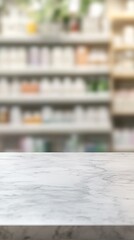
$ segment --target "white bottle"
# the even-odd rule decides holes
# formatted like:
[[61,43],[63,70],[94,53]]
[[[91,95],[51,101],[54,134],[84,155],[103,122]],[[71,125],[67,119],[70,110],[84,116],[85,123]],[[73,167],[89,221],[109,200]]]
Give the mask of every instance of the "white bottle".
[[27,66],[27,65],[28,55],[27,57],[28,53],[25,47],[24,49],[23,47],[19,49],[18,56],[18,66],[21,68],[23,68]]
[[77,78],[76,80],[75,78],[74,87],[74,95],[79,95],[77,96],[81,95],[84,95],[86,91],[86,89],[85,82],[83,78]]
[[54,78],[52,81],[52,89],[53,95],[56,95],[61,96],[58,94],[62,94],[62,84],[60,78]]
[[102,125],[106,126],[109,125],[110,121],[110,117],[108,108],[106,107],[101,107],[98,109],[99,119],[99,120],[101,124]]
[[40,49],[36,46],[34,46],[29,49],[28,57],[29,61],[28,61],[31,66],[38,66],[40,63]]
[[18,24],[19,28],[19,32],[18,30],[20,36],[25,36],[26,35],[26,31],[27,17],[25,13],[23,12],[19,12],[20,16],[19,17]]
[[90,4],[89,7],[89,16],[93,17],[94,18],[98,18],[102,16],[104,11],[105,4],[102,2],[96,1],[92,1],[94,2]]
[[116,46],[120,46],[122,44],[123,40],[122,35],[120,34],[115,34],[114,39],[114,45]]
[[4,78],[0,80],[0,94],[3,96],[9,96],[10,90],[10,86],[9,81],[5,78]]
[[55,111],[54,116],[54,122],[58,122],[56,123],[61,122],[62,122],[66,120],[64,116],[64,115],[63,111],[57,110],[59,111]]
[[9,22],[10,28],[10,34],[9,36],[15,37],[19,35],[20,33],[20,24],[19,24],[21,16],[20,17],[20,12],[16,6],[14,5],[12,6],[10,6],[9,12],[10,18]]
[[122,138],[122,131],[117,129],[115,129],[114,134],[114,143],[115,149],[118,148],[116,149],[123,147]]
[[73,122],[75,120],[73,116],[73,112],[71,111],[65,111],[63,114],[63,122],[66,122],[64,121],[69,122]]
[[89,107],[87,110],[87,119],[88,123],[91,123],[89,124],[94,126],[96,124],[95,120],[96,122],[95,115],[95,109],[93,107]]
[[74,49],[70,47],[66,47],[66,49],[65,47],[63,51],[65,52],[63,52],[64,56],[64,60],[63,63],[64,63],[66,67],[73,67],[75,62],[74,51]]
[[65,95],[69,96],[73,94],[73,82],[71,78],[67,77],[63,79],[63,91]]
[[40,87],[40,91],[44,96],[48,96],[52,94],[52,84],[50,80],[51,79],[45,78],[41,81]]
[[69,11],[71,14],[75,14],[79,12],[80,6],[80,0],[73,0],[69,1]]
[[9,51],[10,59],[9,57],[11,68],[15,69],[16,68],[17,69],[19,65],[19,56],[18,58],[19,49],[14,47],[10,48],[10,53]]
[[44,107],[42,110],[42,115],[43,123],[51,123],[52,122],[54,117],[53,110],[51,107]]
[[44,47],[42,48],[41,48],[40,52],[40,56],[41,66],[44,68],[50,66],[51,62],[51,52],[49,48],[48,47]]
[[64,60],[63,55],[63,49],[60,47],[56,47],[52,49],[52,67],[54,68],[58,68],[62,66],[63,68],[64,63],[63,58]]
[[123,35],[123,39],[125,44],[133,44],[134,40],[134,27],[132,26],[126,26],[125,28],[124,26]]
[[21,124],[22,117],[20,108],[18,107],[12,107],[10,113],[10,118],[11,124]]
[[83,16],[82,23],[82,32],[86,33],[87,34],[88,34],[90,30],[90,25],[89,18],[90,17],[86,16],[84,18]]
[[31,137],[27,137],[22,139],[20,144],[21,146],[21,150],[24,152],[34,152],[34,139]]
[[9,27],[8,26],[9,20],[9,16],[4,15],[2,16],[1,17],[1,34],[4,36],[9,36],[8,33]]
[[75,106],[74,113],[74,120],[77,122],[81,122],[85,121],[85,111],[83,107],[79,106],[77,106],[76,108]]
[[20,87],[19,80],[18,79],[14,79],[11,83],[11,94],[15,95],[16,97],[16,95],[20,94]]
[[6,68],[10,69],[11,68],[10,53],[10,48],[2,47],[0,50],[0,68],[3,69],[8,69]]
[[130,12],[134,12],[134,0],[127,0],[126,3],[126,10]]
[[[111,33],[110,32],[110,23],[109,19],[105,17],[105,18],[102,19],[102,32],[103,32],[107,34]],[[101,32],[101,29],[100,30]]]

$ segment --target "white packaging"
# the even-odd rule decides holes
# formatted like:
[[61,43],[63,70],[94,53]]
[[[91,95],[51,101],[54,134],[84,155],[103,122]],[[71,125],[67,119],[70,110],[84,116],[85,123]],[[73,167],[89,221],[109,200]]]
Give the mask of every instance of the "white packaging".
[[22,120],[22,118],[21,111],[19,107],[12,107],[10,113],[10,118],[11,124],[20,124]]
[[46,67],[50,66],[51,60],[51,52],[49,48],[47,47],[43,47],[42,49],[41,47],[40,54],[41,65],[42,67]]
[[53,121],[56,122],[61,122],[66,121],[65,116],[63,111],[57,110],[59,111],[55,111],[54,116],[54,117]]
[[52,94],[52,82],[49,80],[51,79],[45,78],[41,81],[40,87],[40,91],[43,95],[44,93],[44,96],[47,96]]
[[9,48],[4,47],[0,48],[0,68],[2,69],[5,68],[3,69],[7,69],[11,68],[10,53],[10,48]]
[[63,79],[63,90],[64,94],[68,95],[72,95],[73,93],[73,82],[71,78],[67,77]]
[[31,47],[30,48],[28,54],[28,61],[31,66],[38,66],[40,62],[40,51],[39,47],[35,46]]
[[54,116],[54,112],[52,108],[50,107],[44,107],[42,110],[42,119],[44,123],[49,123],[53,121]]
[[12,47],[12,49],[11,47],[9,52],[10,58],[10,62],[11,68],[14,68],[12,69],[16,68],[17,69],[18,68],[20,63],[19,58],[19,54],[18,56],[19,50],[19,48]]
[[95,114],[96,116],[95,109],[96,108],[91,107],[90,106],[87,110],[87,120],[91,125],[95,125],[96,123],[96,117]]
[[62,94],[62,83],[60,79],[61,78],[54,78],[52,81],[52,89],[53,95],[58,95],[59,97],[59,94]]
[[83,78],[76,78],[74,82],[74,86],[73,91],[75,95],[84,95],[86,91],[86,89],[85,82]]
[[0,95],[3,96],[9,96],[10,90],[10,86],[9,82],[6,78],[2,78],[0,81]]
[[62,62],[66,65],[64,66],[70,66],[70,67],[74,66],[75,61],[74,56],[74,49],[70,47],[65,47],[67,48],[64,48],[63,52],[64,56],[62,57],[64,57],[64,61]]
[[76,108],[75,106],[74,113],[74,120],[77,122],[81,122],[85,121],[85,111],[83,107],[79,106],[77,106]]
[[130,12],[134,12],[134,0],[127,0],[126,3],[126,10]]
[[121,45],[123,41],[123,36],[122,38],[121,34],[116,34],[114,37],[114,45],[116,46],[120,46]]
[[69,9],[70,13],[75,14],[79,12],[80,6],[80,0],[72,0],[68,1],[69,3]]
[[34,139],[31,137],[27,137],[22,139],[20,144],[21,146],[22,151],[25,152],[33,152],[34,150]]
[[132,26],[126,26],[125,28],[124,26],[123,35],[123,39],[125,44],[133,44],[134,40],[134,27]]
[[18,95],[20,92],[20,84],[18,79],[16,79],[12,81],[11,84],[11,94],[16,95]]
[[108,18],[103,18],[102,21],[102,32],[107,33],[107,34],[110,33],[110,20],[109,22]]
[[57,68],[58,66],[58,68],[62,66],[63,68],[64,63],[63,58],[64,60],[63,53],[63,49],[60,47],[56,47],[54,48],[53,48],[51,53],[52,55],[51,54],[52,60],[52,66],[53,68]]
[[110,119],[109,112],[108,108],[106,107],[100,107],[98,110],[98,118],[101,123],[101,124],[105,126],[105,125],[109,124]]
[[98,18],[101,17],[104,11],[105,4],[102,2],[96,1],[92,3],[89,5],[89,15],[94,18]]
[[18,64],[20,67],[21,68],[28,66],[27,65],[28,55],[27,57],[27,52],[26,48],[20,48],[18,54]]

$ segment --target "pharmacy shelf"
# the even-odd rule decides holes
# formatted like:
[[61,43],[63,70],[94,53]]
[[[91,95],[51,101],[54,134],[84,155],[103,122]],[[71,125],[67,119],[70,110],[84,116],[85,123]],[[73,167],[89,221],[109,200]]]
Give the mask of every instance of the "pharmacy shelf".
[[86,44],[106,44],[110,43],[110,34],[106,33],[98,32],[100,33],[88,34],[81,33],[65,34],[54,35],[46,36],[12,36],[14,37],[8,36],[0,36],[0,44],[31,44],[55,44],[77,44],[81,43]]
[[134,152],[134,146],[127,146],[129,147],[125,146],[115,146],[114,148],[114,152]]
[[69,96],[65,95],[61,96],[61,94],[53,94],[49,96],[39,95],[32,94],[30,95],[21,95],[21,94],[13,96],[12,95],[8,96],[0,96],[0,104],[26,104],[30,105],[34,104],[47,104],[45,103],[52,104],[60,104],[60,105],[64,104],[68,104],[87,103],[106,103],[110,103],[111,99],[111,97],[109,93],[98,93],[90,95],[88,94],[81,95],[71,96],[71,92]]
[[122,71],[119,71],[113,70],[111,74],[115,81],[116,79],[120,80],[134,80],[134,71],[129,70],[131,71],[126,70],[128,71],[124,71],[122,68]]
[[53,124],[53,123],[41,125],[27,125],[7,124],[5,125],[1,124],[0,127],[0,134],[3,135],[18,135],[35,134],[40,135],[49,134],[53,135],[56,134],[58,135],[63,134],[61,135],[77,133],[78,134],[110,134],[111,132],[111,128],[110,124],[106,124],[101,126],[97,125],[99,124],[91,125],[84,122],[80,122],[78,123],[57,123]]
[[118,110],[113,110],[113,115],[116,116],[122,116],[120,117],[125,116],[129,116],[127,117],[131,116],[129,117],[134,116],[134,111],[122,110],[121,108],[120,110],[116,111]]
[[0,75],[9,76],[35,76],[52,75],[83,75],[96,75],[105,74],[109,74],[110,70],[110,68],[108,65],[104,65],[100,66],[101,65],[98,65],[94,66],[89,66],[83,67],[79,66],[69,67],[63,67],[61,66],[56,68],[50,67],[47,68],[33,67],[19,68],[15,69],[11,68],[5,69],[0,69]]
[[134,49],[134,44],[123,44],[121,45],[114,45],[113,48],[114,51],[130,51],[128,50],[132,51],[131,50],[133,51]]
[[117,12],[110,14],[110,17],[113,22],[133,22],[134,20],[134,16],[133,11],[131,12],[126,12],[120,11],[122,12]]

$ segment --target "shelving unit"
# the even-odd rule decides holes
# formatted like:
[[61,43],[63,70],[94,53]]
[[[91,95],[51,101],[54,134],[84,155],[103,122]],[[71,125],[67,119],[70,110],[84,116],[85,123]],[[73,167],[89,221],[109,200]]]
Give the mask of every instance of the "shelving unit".
[[[86,122],[73,123],[69,122],[65,123],[60,123],[56,122],[58,123],[54,123],[39,125],[33,124],[29,125],[9,124],[0,124],[0,132],[1,138],[6,137],[35,136],[45,137],[48,136],[57,136],[57,138],[61,136],[70,136],[74,134],[82,136],[101,136],[107,139],[110,139],[111,133],[111,124],[99,125],[92,125]],[[21,94],[15,95],[10,94],[9,96],[4,95],[0,95],[0,105],[9,106],[11,105],[16,106],[30,106],[32,107],[44,105],[57,105],[64,106],[83,105],[89,106],[91,105],[96,106],[105,105],[109,108],[111,100],[111,93],[99,93],[94,94],[74,95],[73,94],[67,95],[55,94],[51,95],[39,94],[33,94],[25,95]],[[41,78],[46,76],[51,78],[56,76],[63,77],[61,78],[70,76],[74,78],[78,77],[103,76],[109,76],[110,72],[110,68],[107,64],[100,65],[95,65],[84,66],[60,67],[55,67],[57,68],[49,67],[28,67],[16,68],[0,69],[0,76],[10,78],[17,77],[17,79],[27,77],[37,77]],[[14,46],[15,44],[23,46],[29,46],[33,45],[42,46],[50,46],[71,45],[69,46],[87,45],[91,47],[94,46],[101,46],[109,48],[110,40],[109,35],[107,34],[100,33],[92,35],[93,36],[89,35],[77,33],[78,34],[61,34],[58,38],[38,36],[30,37],[17,37],[11,38],[0,36],[0,46]]]
[[[53,67],[27,66],[12,68],[10,67],[7,69],[0,66],[0,78],[4,77],[9,79],[9,83],[14,78],[21,81],[24,79],[38,79],[39,81],[43,78],[48,78],[51,82],[53,78],[59,77],[61,81],[68,76],[73,80],[80,76],[86,82],[92,80],[89,78],[105,76],[109,79],[109,90],[107,93],[99,91],[93,94],[85,92],[83,95],[63,94],[62,93],[49,95],[41,94],[23,94],[13,95],[11,94],[8,96],[0,94],[0,105],[9,107],[16,106],[23,108],[27,108],[30,106],[31,108],[45,106],[51,106],[65,108],[73,108],[74,106],[80,106],[84,108],[89,107],[106,107],[109,111],[111,123],[98,126],[96,123],[94,126],[89,123],[85,122],[74,123],[70,122],[57,122],[49,124],[45,123],[41,125],[16,125],[10,124],[4,125],[0,124],[0,135],[5,137],[10,136],[10,137],[15,136],[16,137],[25,135],[29,137],[34,135],[43,137],[50,136],[54,136],[59,137],[75,135],[85,138],[96,137],[100,140],[99,136],[106,136],[106,141],[108,142],[110,151],[134,151],[134,147],[128,145],[116,146],[114,142],[114,134],[116,130],[116,125],[123,127],[124,122],[127,123],[131,117],[133,122],[134,112],[129,109],[117,108],[116,103],[116,90],[122,85],[130,82],[130,84],[134,82],[134,69],[126,69],[124,65],[120,68],[117,67],[115,63],[115,57],[116,55],[126,51],[134,51],[134,45],[132,42],[131,44],[123,42],[119,44],[115,44],[115,40],[114,38],[119,29],[126,24],[134,25],[134,14],[125,10],[114,11],[111,6],[120,1],[120,5],[122,5],[124,1],[116,0],[107,0],[109,3],[109,12],[108,17],[111,22],[111,33],[102,32],[86,34],[82,32],[72,33],[59,33],[55,36],[53,33],[48,36],[48,35],[21,36],[17,36],[9,37],[0,35],[0,47],[15,47],[13,46],[28,48],[32,46],[42,47],[43,46],[51,48],[57,47],[71,47],[75,49],[79,46],[87,46],[89,51],[92,51],[93,47],[106,49],[109,56],[108,64],[99,64],[97,61],[96,64],[67,66]],[[130,129],[132,125],[130,124]]]
[[[128,11],[123,10],[125,5],[128,1],[123,1],[117,0],[119,1],[113,1],[114,8],[116,9],[116,6],[120,6],[120,10],[110,13],[112,37],[111,45],[111,54],[112,58],[111,67],[112,65],[111,72],[112,90],[113,94],[112,101],[112,107],[113,125],[114,125],[112,137],[113,147],[113,151],[125,152],[126,151],[130,152],[134,151],[133,136],[133,121],[134,113],[132,105],[133,104],[132,99],[134,99],[134,94],[133,96],[131,92],[131,101],[127,101],[127,94],[119,93],[123,88],[125,93],[129,88],[132,92],[131,86],[134,82],[134,69],[125,67],[125,64],[118,68],[118,63],[115,62],[116,56],[123,53],[131,53],[134,49],[134,45],[126,36],[126,38],[120,35],[124,33],[123,30],[128,25],[131,29],[134,24],[134,15],[132,9]],[[122,99],[122,103],[118,101],[120,100],[116,98],[118,93],[118,98]],[[115,39],[118,37],[119,42],[115,43]],[[112,3],[111,0],[108,1]],[[131,104],[131,109],[129,108]],[[122,43],[121,41],[122,38]],[[125,54],[124,57],[125,59]]]

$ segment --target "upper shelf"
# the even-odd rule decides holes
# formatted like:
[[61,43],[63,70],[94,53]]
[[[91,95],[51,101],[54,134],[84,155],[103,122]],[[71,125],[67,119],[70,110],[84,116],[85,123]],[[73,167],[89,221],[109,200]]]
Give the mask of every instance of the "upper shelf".
[[81,43],[90,44],[106,44],[110,43],[110,34],[106,33],[98,32],[100,33],[88,34],[81,33],[65,34],[61,34],[58,36],[53,35],[47,36],[43,35],[33,36],[12,36],[14,37],[8,36],[0,36],[0,44],[40,44],[53,44],[51,45],[60,44],[77,44]]
[[114,45],[113,48],[114,51],[125,51],[134,50],[134,44],[121,44],[119,45]]
[[124,70],[120,71],[122,70],[117,71],[119,70],[113,70],[112,72],[112,76],[114,77],[115,81],[116,79],[121,80],[134,80],[134,71],[131,71],[130,69],[130,71],[126,69]]
[[129,22],[133,22],[134,20],[134,13],[132,12],[117,12],[112,14],[111,13],[110,17],[113,22],[122,22],[120,21]]

